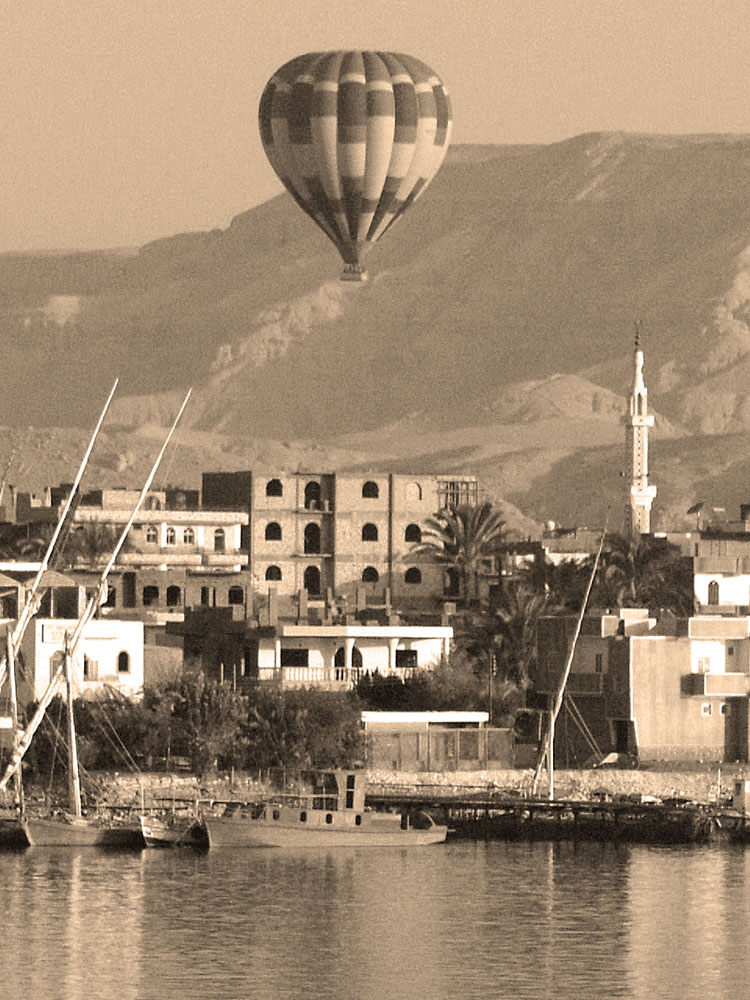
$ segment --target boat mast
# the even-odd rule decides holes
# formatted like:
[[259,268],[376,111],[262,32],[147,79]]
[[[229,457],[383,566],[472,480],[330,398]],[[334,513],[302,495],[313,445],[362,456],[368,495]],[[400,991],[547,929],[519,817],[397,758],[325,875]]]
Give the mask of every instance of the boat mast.
[[[19,740],[18,719],[17,684],[13,645],[10,639],[9,632],[6,636],[6,653],[8,668],[11,716],[13,739],[13,754],[15,755]],[[14,775],[15,798],[20,814],[24,815],[25,809],[22,776],[19,768]]]
[[[67,654],[53,675],[22,738],[14,749],[13,755],[0,782],[0,792],[6,787],[9,779],[20,766],[21,760],[27,751],[36,732],[56,691],[63,672],[68,669],[85,628],[102,602],[106,589],[106,580],[122,547],[149,490],[167,447],[182,416],[192,392],[192,388],[187,394],[144,485],[127,523],[121,533],[110,557],[102,572],[95,591],[90,597],[85,608],[68,640]],[[68,715],[72,719],[72,710]]]
[[[10,635],[10,639],[14,654],[18,652],[24,635],[30,621],[38,609],[38,600],[37,596],[43,574],[47,569],[71,509],[96,440],[120,380],[116,379],[113,385],[82,460],[65,505],[31,587],[27,594],[23,608]],[[8,657],[4,657],[0,663],[0,688],[4,681]]]
[[607,528],[605,523],[585,594],[580,608],[573,637],[563,671],[550,712],[548,726],[539,751],[532,783],[532,795],[535,795],[545,759],[547,760],[549,785],[548,796],[550,800],[554,800],[554,745],[555,725],[557,717],[561,708],[568,679],[571,669],[576,646],[581,629],[585,612],[600,560]]
[[68,761],[68,780],[69,804],[74,816],[81,817],[82,813],[81,800],[80,777],[78,761],[77,746],[74,718],[72,656],[69,635],[65,633],[63,657],[66,686],[67,725]]

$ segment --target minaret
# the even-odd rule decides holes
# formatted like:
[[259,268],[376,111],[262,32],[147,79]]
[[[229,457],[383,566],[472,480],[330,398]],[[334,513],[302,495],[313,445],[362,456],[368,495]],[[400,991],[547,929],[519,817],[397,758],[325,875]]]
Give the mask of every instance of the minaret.
[[647,393],[643,377],[643,353],[640,348],[640,325],[636,324],[634,359],[634,380],[629,406],[629,414],[625,415],[626,437],[625,477],[630,479],[625,515],[625,536],[633,538],[651,531],[651,507],[657,491],[655,486],[648,485],[648,429],[654,425],[654,417],[648,414]]

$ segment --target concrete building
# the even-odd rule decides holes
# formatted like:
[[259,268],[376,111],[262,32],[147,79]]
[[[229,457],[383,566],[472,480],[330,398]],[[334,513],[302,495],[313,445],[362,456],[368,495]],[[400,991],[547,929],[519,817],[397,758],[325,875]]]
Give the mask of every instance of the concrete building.
[[183,636],[185,661],[198,667],[211,679],[232,682],[241,687],[252,687],[262,683],[275,684],[285,688],[316,686],[331,690],[350,689],[365,672],[409,678],[417,669],[431,669],[449,654],[454,629],[446,625],[419,626],[400,624],[380,625],[375,620],[362,624],[340,616],[329,617],[324,623],[300,615],[293,619],[264,614],[248,620],[239,608],[195,608],[186,612],[184,622],[167,624],[167,633]]
[[[697,615],[683,620],[667,614],[657,619],[640,609],[621,609],[618,614],[587,614],[576,649],[566,690],[601,751],[632,755],[642,761],[675,760],[748,761],[748,706],[750,702],[750,616]],[[540,707],[549,706],[564,668],[575,626],[573,616],[541,619],[538,634],[538,673],[535,686],[541,696]],[[588,761],[595,754],[571,713],[560,718],[556,730],[557,759],[561,764]]]
[[229,509],[248,512],[250,570],[254,583],[260,590],[272,584],[280,595],[293,595],[305,590],[310,602],[322,601],[328,592],[352,601],[358,589],[365,588],[371,599],[401,607],[432,606],[446,591],[445,575],[440,567],[410,554],[421,538],[424,522],[445,506],[477,502],[477,483],[474,477],[372,473],[282,473],[260,470],[249,472],[203,474],[203,504],[216,510]]

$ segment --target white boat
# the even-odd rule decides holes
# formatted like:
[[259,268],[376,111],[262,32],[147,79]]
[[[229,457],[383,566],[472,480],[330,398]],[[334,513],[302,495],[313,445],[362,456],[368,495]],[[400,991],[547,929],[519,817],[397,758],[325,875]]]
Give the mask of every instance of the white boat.
[[306,786],[291,794],[272,796],[254,803],[225,802],[216,804],[203,814],[210,847],[270,847],[423,846],[445,841],[448,827],[436,824],[426,813],[407,814],[380,813],[364,808],[366,772],[336,770],[313,772],[307,775]]

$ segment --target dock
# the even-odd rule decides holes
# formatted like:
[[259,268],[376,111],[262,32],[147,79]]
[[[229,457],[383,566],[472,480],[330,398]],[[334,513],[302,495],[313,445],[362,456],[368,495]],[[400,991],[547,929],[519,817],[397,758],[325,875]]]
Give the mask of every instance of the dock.
[[709,843],[723,840],[729,842],[750,842],[750,817],[720,804],[700,803],[678,799],[661,800],[643,796],[583,800],[534,798],[499,790],[463,790],[459,792],[437,786],[371,786],[366,801],[372,808],[411,812],[424,811],[449,827],[449,839],[501,840],[569,840],[669,844]]

